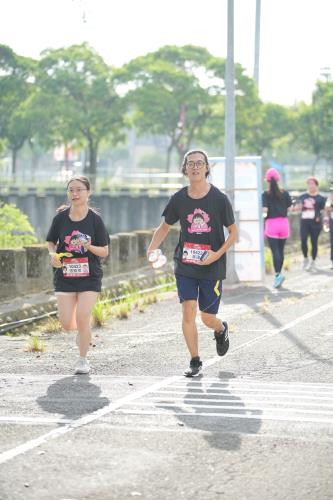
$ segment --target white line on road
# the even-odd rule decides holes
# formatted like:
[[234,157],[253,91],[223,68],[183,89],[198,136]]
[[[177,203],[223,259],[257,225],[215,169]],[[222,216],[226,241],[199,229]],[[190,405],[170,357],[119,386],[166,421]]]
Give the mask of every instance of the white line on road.
[[[209,412],[199,412],[201,413],[186,411],[187,412],[160,411],[132,410],[121,409],[117,414],[142,415],[152,416],[155,415],[180,416],[195,417],[218,417],[242,419],[266,420],[283,421],[289,421],[294,422],[297,420],[295,418],[287,415],[283,416],[263,414],[258,415],[248,414],[244,414]],[[333,418],[314,418],[298,416],[297,422],[321,423],[328,424],[333,424]]]
[[[0,454],[0,464],[4,463],[15,457],[25,453],[49,441],[90,423],[119,408],[127,403],[138,399],[163,387],[170,385],[174,382],[183,379],[179,376],[173,376],[165,379],[146,388],[119,399],[119,400],[104,407],[89,415],[80,418],[73,424],[68,424],[62,427],[58,428],[14,448],[6,451]],[[239,346],[232,349],[229,356],[235,353],[241,349],[245,348],[265,339],[286,331],[291,328],[304,321],[324,312],[333,307],[333,301],[331,301],[299,317],[273,332],[262,335],[250,341],[244,343]],[[205,362],[205,367],[209,367],[219,362],[221,358],[217,356]]]

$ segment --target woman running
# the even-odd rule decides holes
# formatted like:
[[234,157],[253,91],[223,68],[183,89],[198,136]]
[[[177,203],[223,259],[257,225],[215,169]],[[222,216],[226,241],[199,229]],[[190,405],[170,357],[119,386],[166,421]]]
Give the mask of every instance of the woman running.
[[292,201],[288,191],[280,189],[279,185],[280,177],[279,173],[275,168],[271,168],[266,172],[265,179],[269,185],[268,190],[264,191],[262,195],[262,203],[265,214],[266,212],[265,231],[265,235],[272,253],[275,275],[273,287],[277,288],[281,286],[285,278],[282,273],[284,258],[284,249],[286,241],[289,236],[289,223],[287,215],[288,209],[292,204]]
[[[297,205],[301,211],[300,233],[301,241],[301,246],[304,259],[302,268],[308,271],[315,269],[315,262],[318,251],[318,240],[322,227],[322,215],[324,211],[326,202],[326,198],[319,194],[319,183],[317,179],[313,177],[309,177],[306,182],[308,188],[307,192],[302,194],[299,196]],[[312,260],[308,260],[308,240],[309,236],[311,241],[311,252]]]
[[108,256],[109,235],[100,216],[89,207],[90,185],[89,180],[82,176],[71,177],[67,185],[67,191],[69,202],[69,206],[57,214],[54,218],[46,238],[51,259],[51,264],[54,268],[54,283],[57,300],[59,320],[65,331],[78,330],[77,343],[80,352],[80,356],[75,367],[75,374],[84,374],[89,373],[90,369],[89,363],[86,358],[91,340],[91,313],[97,299],[98,294],[101,290],[102,270],[100,259]]

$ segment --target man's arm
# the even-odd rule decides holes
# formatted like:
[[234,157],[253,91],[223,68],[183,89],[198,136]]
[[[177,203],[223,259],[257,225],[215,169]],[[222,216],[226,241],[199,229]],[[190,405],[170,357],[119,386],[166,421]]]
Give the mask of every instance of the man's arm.
[[148,248],[147,253],[149,256],[149,253],[159,248],[162,243],[165,239],[169,231],[170,227],[170,225],[164,222],[163,221],[155,231],[154,233],[151,241]]
[[228,237],[222,246],[215,252],[211,250],[210,249],[208,257],[204,261],[200,262],[200,265],[209,265],[213,263],[215,261],[221,258],[237,240],[238,236],[238,230],[236,224],[233,224],[229,226],[228,225],[227,229],[229,233]]

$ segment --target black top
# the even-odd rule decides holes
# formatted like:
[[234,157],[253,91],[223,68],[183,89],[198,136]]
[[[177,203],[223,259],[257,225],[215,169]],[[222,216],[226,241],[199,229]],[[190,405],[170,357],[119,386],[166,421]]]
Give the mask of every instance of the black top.
[[319,194],[315,195],[311,195],[308,193],[304,193],[299,196],[298,200],[302,205],[301,220],[311,220],[317,222],[321,221],[321,212],[325,207],[326,202],[326,198]]
[[182,188],[172,196],[162,214],[167,224],[172,225],[180,220],[181,231],[179,241],[174,253],[175,267],[175,273],[181,275],[198,279],[210,279],[215,280],[226,278],[226,258],[225,254],[218,260],[207,266],[201,266],[197,264],[204,251],[209,249],[216,251],[222,246],[225,241],[223,226],[228,227],[235,222],[233,211],[227,196],[212,184],[209,191],[203,198],[194,199],[189,196],[187,187]]
[[268,190],[262,193],[262,205],[268,209],[267,214],[267,218],[287,217],[288,209],[292,204],[292,200],[288,192],[289,191],[281,190],[281,198],[274,197],[274,199]]
[[[99,290],[102,276],[102,269],[100,258],[92,253],[84,249],[82,243],[91,237],[91,244],[102,247],[108,245],[110,241],[108,233],[100,216],[90,209],[85,218],[79,221],[72,221],[69,216],[69,209],[66,209],[55,216],[47,235],[46,240],[52,242],[57,245],[57,253],[68,252],[73,255],[62,260],[64,268],[56,268],[54,277],[55,287],[57,291],[85,291],[88,289]],[[97,287],[88,287],[91,282],[97,283]]]

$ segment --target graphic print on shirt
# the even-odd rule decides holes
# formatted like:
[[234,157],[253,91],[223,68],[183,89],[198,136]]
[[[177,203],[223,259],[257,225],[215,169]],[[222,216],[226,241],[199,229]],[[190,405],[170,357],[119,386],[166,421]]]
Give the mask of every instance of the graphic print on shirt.
[[315,206],[316,200],[312,198],[308,197],[310,198],[305,198],[303,201],[303,205],[302,216],[301,214],[302,219],[314,219],[315,217]]
[[188,215],[187,220],[191,225],[188,229],[188,232],[192,234],[194,233],[198,234],[211,232],[211,227],[209,227],[208,223],[210,219],[209,215],[201,209],[200,208],[196,208],[193,214]]
[[[209,250],[211,250],[211,245],[207,244],[188,242],[185,241],[183,247],[182,258],[182,262],[186,264],[197,264],[203,259],[207,256]],[[203,210],[199,208],[196,208],[193,213],[187,216],[187,222],[191,224],[187,229],[190,234],[197,234],[210,233],[212,228],[209,226],[210,216]]]
[[[88,257],[83,257],[79,258],[69,258],[64,259],[62,269],[64,278],[74,278],[87,277],[90,275],[89,268],[89,264]],[[69,251],[81,254],[87,253],[87,251],[83,245],[87,243],[91,239],[89,235],[84,234],[77,230],[73,230],[72,233],[64,238],[65,246],[66,251]]]
[[89,235],[84,234],[77,230],[73,230],[72,233],[64,238],[65,246],[66,251],[84,254],[88,251],[82,246],[85,244],[91,239]]

